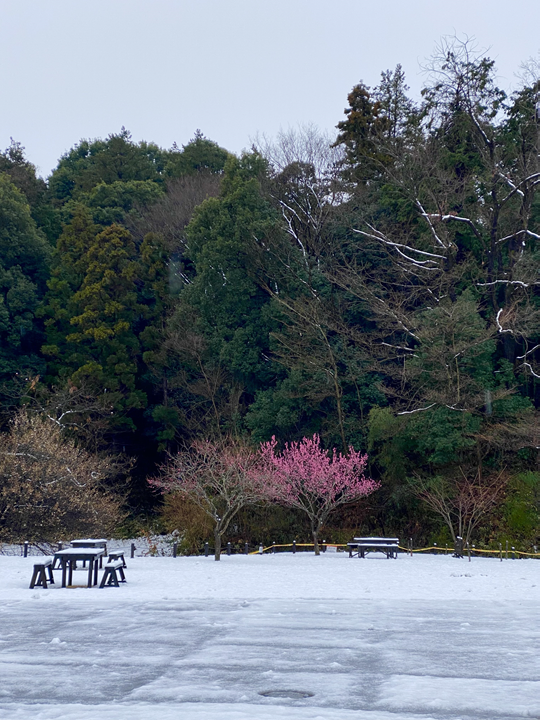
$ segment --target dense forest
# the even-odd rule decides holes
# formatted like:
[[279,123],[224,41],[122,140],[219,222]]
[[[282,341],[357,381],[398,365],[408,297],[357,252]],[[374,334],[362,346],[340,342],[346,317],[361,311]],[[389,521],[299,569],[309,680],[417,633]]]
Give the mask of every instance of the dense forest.
[[[73,512],[47,512],[47,529],[23,508],[46,502],[44,486],[59,485],[50,457],[65,457],[71,473],[94,465],[95,485],[77,493],[77,516],[88,521],[97,506],[108,530],[147,528],[180,529],[195,547],[208,531],[194,507],[153,493],[147,482],[169,458],[200,439],[240,439],[254,447],[275,437],[282,444],[318,434],[324,447],[347,454],[349,446],[368,454],[368,473],[381,487],[367,498],[341,507],[324,529],[327,539],[348,540],[352,532],[394,534],[421,542],[451,542],[452,528],[486,545],[508,538],[526,548],[536,544],[540,533],[540,193],[540,82],[531,76],[510,96],[497,86],[494,62],[471,53],[467,44],[451,42],[432,60],[420,102],[410,99],[402,67],[382,73],[378,86],[355,85],[334,139],[310,126],[256,141],[250,151],[236,157],[199,132],[185,145],[165,150],[152,143],[134,142],[125,128],[103,140],[83,140],[63,156],[48,179],[42,180],[16,140],[0,156],[0,511],[2,539],[24,538],[40,523],[42,536],[58,538],[73,527]],[[232,541],[288,541],[309,536],[303,517],[288,508],[259,506],[243,509],[229,532]],[[30,487],[29,476],[41,476],[42,488]]]

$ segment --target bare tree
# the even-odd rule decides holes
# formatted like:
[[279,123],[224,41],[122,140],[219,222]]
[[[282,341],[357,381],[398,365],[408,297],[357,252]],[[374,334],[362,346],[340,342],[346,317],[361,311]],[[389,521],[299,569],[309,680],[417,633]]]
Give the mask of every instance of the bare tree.
[[238,440],[215,442],[208,441],[195,441],[189,450],[183,451],[172,457],[170,461],[163,469],[161,476],[150,480],[150,485],[162,492],[180,495],[197,505],[212,521],[214,530],[215,560],[220,561],[222,539],[232,520],[242,508],[265,501],[271,497],[268,481],[268,474],[261,460],[261,456]]
[[496,474],[488,474],[483,476],[479,473],[472,475],[459,466],[459,475],[445,476],[438,476],[429,480],[420,478],[416,478],[412,491],[419,497],[436,513],[441,516],[449,529],[454,543],[457,537],[461,537],[465,543],[469,542],[475,529],[486,519],[487,514],[497,503],[508,484],[509,476],[503,471]]

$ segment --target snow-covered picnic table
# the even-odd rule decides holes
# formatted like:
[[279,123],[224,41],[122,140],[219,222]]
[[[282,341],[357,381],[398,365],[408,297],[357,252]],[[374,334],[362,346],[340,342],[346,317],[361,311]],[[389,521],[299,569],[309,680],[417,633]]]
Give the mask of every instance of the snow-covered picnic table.
[[77,561],[88,562],[88,577],[87,588],[97,584],[99,562],[107,551],[102,547],[74,547],[57,551],[54,555],[54,559],[53,566],[58,559],[61,563],[62,573],[62,587],[65,588],[67,578],[67,584],[71,586],[73,579],[73,572],[76,567]]
[[355,537],[352,542],[347,543],[349,550],[349,557],[356,555],[361,558],[364,558],[367,552],[381,552],[385,553],[387,558],[397,558],[397,553],[399,549],[399,539],[394,537],[390,538],[378,537]]

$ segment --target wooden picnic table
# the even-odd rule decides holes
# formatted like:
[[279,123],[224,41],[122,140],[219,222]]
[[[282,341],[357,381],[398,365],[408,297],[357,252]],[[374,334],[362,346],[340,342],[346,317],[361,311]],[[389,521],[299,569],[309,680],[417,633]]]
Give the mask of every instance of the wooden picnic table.
[[399,539],[394,537],[390,538],[378,537],[355,537],[352,542],[347,543],[349,550],[349,558],[355,554],[360,558],[364,558],[367,552],[382,552],[386,554],[387,559],[392,558],[397,558],[397,554],[399,547]]
[[77,561],[88,562],[88,577],[87,588],[97,584],[98,580],[98,571],[99,563],[106,551],[103,547],[79,547],[56,551],[54,555],[54,561],[59,560],[62,570],[62,588],[72,584],[73,578],[73,571],[76,567]]

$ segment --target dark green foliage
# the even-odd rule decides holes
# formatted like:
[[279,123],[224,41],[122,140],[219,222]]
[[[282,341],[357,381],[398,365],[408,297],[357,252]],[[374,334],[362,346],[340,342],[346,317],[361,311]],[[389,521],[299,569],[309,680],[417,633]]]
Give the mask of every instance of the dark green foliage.
[[40,374],[43,370],[44,364],[38,352],[42,337],[40,325],[36,318],[36,311],[44,292],[49,268],[50,250],[44,237],[37,228],[25,196],[14,185],[7,174],[0,172],[0,395],[4,402],[16,394],[17,378]]

